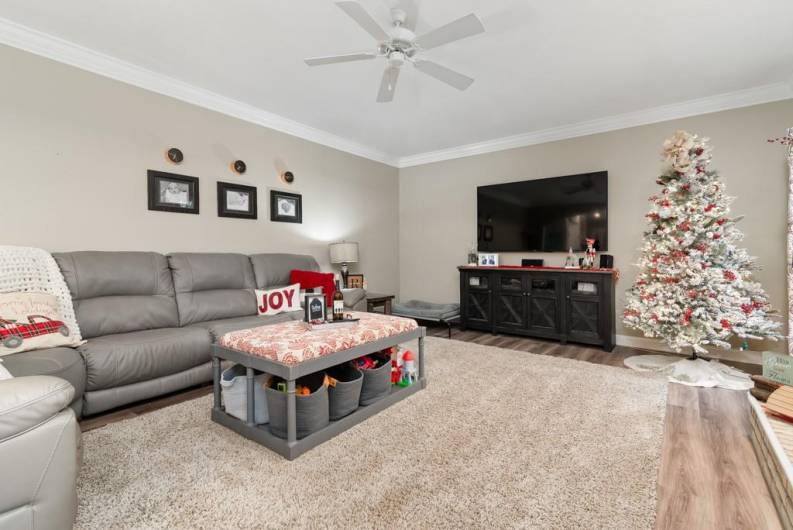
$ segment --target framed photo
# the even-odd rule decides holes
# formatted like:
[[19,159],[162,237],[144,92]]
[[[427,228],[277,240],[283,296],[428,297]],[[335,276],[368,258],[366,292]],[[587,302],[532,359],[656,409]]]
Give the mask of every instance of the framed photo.
[[148,210],[199,214],[199,178],[152,170],[148,170]]
[[270,220],[278,222],[302,223],[302,196],[297,194],[272,190],[270,192]]
[[499,254],[478,253],[478,266],[499,266]]
[[363,288],[364,280],[364,274],[348,274],[347,279],[347,288]]
[[234,183],[218,182],[217,187],[218,213],[218,217],[225,217],[249,219],[257,219],[257,188],[252,186],[239,185]]
[[310,322],[319,320],[324,321],[326,317],[326,299],[324,294],[306,294],[304,304],[305,321]]

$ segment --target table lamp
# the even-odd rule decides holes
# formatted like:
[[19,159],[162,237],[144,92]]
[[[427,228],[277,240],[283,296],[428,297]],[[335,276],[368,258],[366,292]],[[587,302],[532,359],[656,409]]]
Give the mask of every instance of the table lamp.
[[333,264],[341,264],[341,273],[343,280],[342,288],[347,286],[348,270],[348,264],[359,262],[358,242],[351,242],[341,241],[343,242],[332,243],[329,245],[330,257],[330,262]]

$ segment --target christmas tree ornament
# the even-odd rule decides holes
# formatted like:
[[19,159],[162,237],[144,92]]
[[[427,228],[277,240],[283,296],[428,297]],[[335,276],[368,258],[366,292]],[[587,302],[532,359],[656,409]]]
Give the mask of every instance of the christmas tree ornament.
[[[793,330],[793,127],[787,129],[787,135],[783,137],[773,138],[768,140],[769,143],[778,143],[786,146],[786,153],[789,171],[788,180],[788,203],[787,238],[787,269],[788,301],[788,330]],[[788,353],[793,356],[793,343],[788,336]]]
[[659,366],[674,381],[712,387],[714,381],[725,383],[719,386],[752,388],[747,375],[743,383],[736,383],[733,371],[726,372],[715,360],[710,363],[697,358],[708,352],[707,347],[731,348],[730,338],[776,340],[780,338],[780,323],[770,318],[771,308],[766,294],[758,282],[753,280],[754,260],[739,244],[743,237],[735,223],[741,219],[730,217],[731,198],[725,195],[725,187],[717,172],[710,169],[711,151],[707,140],[680,130],[663,144],[664,171],[656,180],[662,190],[650,197],[650,210],[646,216],[648,222],[635,282],[626,294],[626,304],[623,316],[626,325],[640,331],[647,337],[661,338],[672,350],[691,352],[690,359]]

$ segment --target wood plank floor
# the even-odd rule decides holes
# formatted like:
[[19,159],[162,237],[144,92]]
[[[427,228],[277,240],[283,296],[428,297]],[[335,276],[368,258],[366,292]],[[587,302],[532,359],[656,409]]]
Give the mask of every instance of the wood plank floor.
[[[670,383],[662,445],[661,466],[658,479],[657,529],[745,529],[749,530],[780,529],[781,525],[751,445],[748,404],[744,393],[719,389],[694,388]],[[529,353],[562,357],[618,367],[626,357],[649,352],[620,347],[609,353],[597,348],[503,335],[494,335],[472,330],[462,331],[454,329],[452,339],[517,350]],[[211,386],[204,386],[83,420],[80,427],[86,431],[211,393]],[[446,327],[432,327],[427,330],[430,336],[447,337]]]

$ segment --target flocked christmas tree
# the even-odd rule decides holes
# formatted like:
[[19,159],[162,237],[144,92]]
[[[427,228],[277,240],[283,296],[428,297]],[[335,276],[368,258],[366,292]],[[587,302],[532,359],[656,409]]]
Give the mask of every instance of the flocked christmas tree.
[[744,236],[734,224],[740,220],[729,217],[731,199],[724,194],[724,186],[716,171],[710,170],[711,152],[707,140],[683,131],[679,131],[664,143],[664,159],[668,167],[656,181],[662,188],[660,193],[650,197],[651,209],[647,216],[649,227],[646,232],[639,265],[640,270],[634,285],[628,290],[624,320],[627,325],[642,331],[647,337],[659,337],[676,351],[693,351],[693,355],[707,352],[706,345],[730,348],[729,339],[733,336],[752,339],[767,338],[778,340],[780,324],[769,317],[770,308],[768,299],[760,284],[752,280],[753,260],[738,244]]

